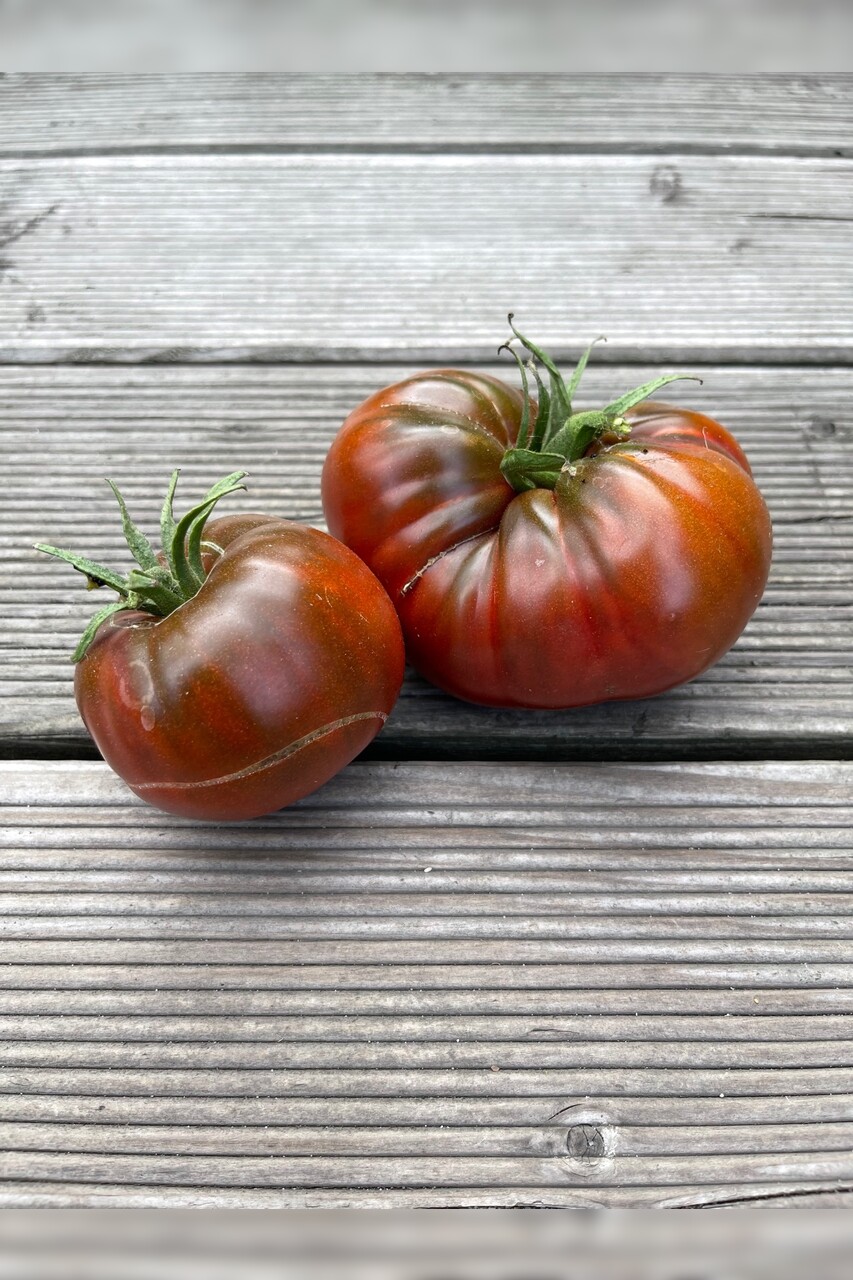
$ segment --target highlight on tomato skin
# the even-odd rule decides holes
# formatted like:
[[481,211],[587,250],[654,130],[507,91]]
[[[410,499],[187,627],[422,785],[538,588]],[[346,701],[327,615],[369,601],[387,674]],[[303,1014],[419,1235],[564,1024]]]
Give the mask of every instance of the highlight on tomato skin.
[[360,554],[386,587],[402,622],[408,659],[427,679],[460,699],[491,706],[556,709],[657,695],[693,678],[718,661],[737,640],[761,599],[769,573],[772,538],[770,518],[742,448],[725,427],[703,414],[650,399],[677,375],[664,375],[615,399],[603,409],[576,412],[573,403],[591,348],[566,380],[548,355],[514,328],[508,347],[520,370],[519,390],[489,374],[449,369],[427,371],[378,392],[350,414],[331,446],[322,475],[323,505],[330,531]]
[[233,821],[266,815],[313,792],[353,759],[379,733],[396,700],[403,677],[404,655],[400,624],[385,590],[363,562],[343,544],[325,533],[288,520],[254,513],[208,519],[217,500],[238,488],[245,473],[233,473],[179,522],[170,513],[177,475],[173,475],[161,523],[163,550],[157,553],[131,521],[117,490],[127,540],[139,566],[125,577],[74,554],[42,544],[38,548],[65,560],[85,575],[91,585],[112,587],[120,597],[92,619],[75,654],[75,693],[81,717],[104,758],[138,796],[165,811],[205,821]]

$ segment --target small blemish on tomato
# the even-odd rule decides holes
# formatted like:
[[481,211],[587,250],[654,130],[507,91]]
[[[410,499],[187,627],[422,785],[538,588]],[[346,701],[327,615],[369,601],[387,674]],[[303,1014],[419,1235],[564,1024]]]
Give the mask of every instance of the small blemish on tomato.
[[142,726],[146,731],[150,731],[154,728],[156,721],[156,717],[150,706],[146,705],[141,708],[141,720]]

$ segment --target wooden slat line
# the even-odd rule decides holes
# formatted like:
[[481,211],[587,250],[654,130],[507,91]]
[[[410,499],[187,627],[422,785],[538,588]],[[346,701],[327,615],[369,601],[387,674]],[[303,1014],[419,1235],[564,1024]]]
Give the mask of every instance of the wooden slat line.
[[[357,975],[386,987],[389,983],[388,965],[398,964],[400,985],[423,974],[426,980],[444,977],[456,986],[462,978],[453,972],[456,965],[469,972],[473,982],[487,980],[490,965],[504,978],[511,976],[501,967],[519,965],[530,971],[517,985],[532,985],[539,973],[546,985],[562,977],[582,981],[588,966],[593,985],[605,977],[609,967],[615,967],[617,980],[628,978],[631,964],[636,964],[638,980],[646,971],[652,981],[669,971],[675,939],[591,938],[572,939],[406,937],[406,963],[399,965],[400,939],[296,939],[267,938],[216,939],[217,961],[245,968],[272,966],[277,970],[299,969],[309,985],[325,985],[340,966],[351,983]],[[177,967],[200,964],[211,954],[207,940],[167,936],[154,940],[41,937],[37,920],[27,937],[0,941],[0,965],[4,974],[11,972],[5,967],[68,964],[157,966],[172,962]],[[679,939],[677,947],[678,967],[695,965],[695,979],[726,972],[726,965],[765,967],[771,972],[799,964],[816,966],[812,978],[845,978],[853,958],[853,947],[847,939],[808,938],[788,940],[728,938]],[[702,917],[697,917],[697,931],[701,932]]]
[[853,1067],[765,1067],[761,1064],[743,1068],[660,1068],[624,1067],[540,1068],[536,1070],[492,1070],[490,1065],[481,1068],[355,1069],[191,1069],[93,1068],[5,1067],[0,1070],[0,1092],[12,1094],[23,1092],[76,1095],[161,1096],[185,1099],[190,1112],[195,1097],[242,1098],[309,1096],[331,1099],[361,1097],[403,1099],[410,1097],[511,1097],[517,1099],[563,1096],[572,1106],[580,1099],[624,1093],[652,1097],[704,1098],[710,1096],[803,1096],[803,1119],[807,1122],[809,1096],[852,1092]]
[[[126,988],[135,981],[141,989],[204,989],[224,985],[235,989],[251,983],[260,989],[361,989],[402,992],[413,989],[462,990],[472,984],[495,993],[510,990],[623,988],[628,989],[670,988],[693,984],[709,987],[798,986],[828,987],[846,984],[853,976],[853,958],[836,963],[799,956],[787,962],[742,959],[625,963],[581,959],[576,962],[553,963],[517,960],[509,953],[505,963],[493,960],[480,965],[458,961],[449,963],[398,964],[392,969],[383,961],[280,965],[275,963],[194,964],[176,959],[182,949],[176,941],[162,943],[163,964],[141,961],[128,944],[125,964],[120,952],[96,965],[85,962],[93,944],[83,941],[54,963],[45,957],[51,953],[31,943],[27,950],[32,959],[0,964],[0,987],[18,989],[55,987],[59,981],[69,988],[100,990],[106,982]],[[671,943],[670,951],[680,953],[683,944]]]
[[[127,795],[126,786],[101,763],[1,761],[0,766],[0,824],[25,824],[32,813],[63,811],[64,824],[55,832],[58,847],[74,836],[65,830],[78,817],[84,826],[99,825],[114,809],[133,810],[133,825],[120,835],[131,840],[138,824],[148,824],[159,833],[168,822],[168,843],[159,838],[164,859],[181,846],[203,858],[212,851],[235,852],[265,832],[304,827],[314,822],[362,828],[368,816],[383,815],[379,824],[400,828],[413,818],[429,822],[449,841],[455,824],[467,814],[470,825],[489,825],[498,805],[517,815],[533,836],[543,821],[532,806],[565,811],[566,819],[582,814],[594,829],[632,831],[637,823],[689,820],[691,813],[712,826],[718,813],[736,823],[738,809],[745,829],[776,824],[776,812],[796,814],[808,806],[807,822],[820,839],[822,828],[831,832],[850,803],[853,762],[793,762],[617,765],[609,768],[596,764],[468,764],[464,767],[437,763],[359,764],[342,771],[322,788],[280,812],[246,822],[208,827],[190,820],[167,816]],[[399,850],[377,834],[376,847],[393,860]],[[115,829],[102,837],[108,848],[116,847]],[[515,853],[520,859],[537,846],[534,841]],[[559,838],[571,841],[571,828],[566,826]],[[359,817],[352,812],[360,806],[369,812]],[[503,866],[507,856],[500,852],[496,857]]]
[[[353,1209],[545,1209],[639,1207],[698,1208],[703,1206],[776,1208],[795,1207],[839,1208],[853,1206],[853,1189],[837,1181],[805,1185],[796,1181],[758,1188],[753,1184],[712,1184],[681,1193],[670,1187],[623,1190],[609,1187],[604,1194],[592,1188],[558,1188],[516,1187],[506,1194],[489,1187],[406,1190],[390,1186],[379,1191],[351,1190],[347,1191],[195,1188],[161,1184],[149,1190],[81,1182],[14,1181],[2,1193],[3,1208],[81,1208],[286,1209],[290,1210]],[[383,1273],[371,1262],[368,1280],[397,1280],[399,1269],[397,1265]],[[251,1272],[243,1268],[240,1273],[253,1280]]]
[[[32,542],[46,538],[124,564],[113,499],[100,477],[115,476],[144,527],[156,530],[162,486],[170,467],[181,464],[187,501],[203,491],[212,478],[248,464],[250,491],[232,504],[320,523],[319,473],[328,445],[345,414],[374,389],[410,371],[393,367],[99,368],[0,369],[0,461],[13,484],[0,514],[0,587],[5,619],[0,638],[0,743],[7,753],[92,752],[74,705],[68,655],[93,606],[71,571],[31,552]],[[715,669],[681,690],[640,704],[617,704],[565,713],[488,712],[445,697],[417,678],[408,679],[397,708],[372,752],[388,757],[505,755],[652,758],[656,755],[848,755],[853,737],[853,646],[845,553],[853,553],[853,429],[850,370],[714,369],[704,371],[704,385],[690,384],[688,402],[720,417],[745,443],[776,525],[774,564],[765,601],[737,646]],[[590,404],[659,370],[595,365],[587,374],[585,400]],[[490,370],[513,379],[505,365],[491,364]],[[32,466],[34,442],[45,461]],[[151,472],[152,452],[158,457],[159,472]]]
[[[420,1156],[375,1158],[294,1156],[288,1157],[162,1156],[50,1152],[7,1152],[3,1159],[9,1178],[22,1177],[142,1186],[184,1181],[188,1186],[334,1188],[344,1190],[361,1187],[465,1187],[483,1182],[496,1189],[531,1185],[586,1188],[611,1184],[609,1160],[602,1160],[598,1178],[586,1167],[574,1168],[571,1158],[539,1156],[518,1157]],[[849,1156],[830,1152],[795,1152],[713,1156],[634,1156],[624,1162],[620,1185],[623,1190],[655,1184],[679,1188],[725,1183],[739,1184],[760,1177],[762,1185],[789,1184],[792,1180],[822,1184],[849,1180]]]
[[389,149],[450,150],[455,148],[643,152],[684,151],[836,157],[849,154],[853,120],[853,83],[848,75],[795,76],[598,75],[400,75],[320,76],[213,74],[188,76],[8,75],[0,88],[0,153],[11,156],[209,150]]
[[793,1091],[786,1095],[753,1096],[717,1092],[702,1098],[699,1114],[694,1096],[664,1096],[617,1093],[579,1097],[568,1112],[560,1095],[529,1097],[521,1103],[514,1097],[447,1097],[441,1096],[340,1098],[302,1096],[194,1097],[190,1108],[185,1097],[168,1097],[153,1091],[137,1096],[97,1092],[82,1094],[39,1092],[37,1086],[0,1094],[0,1116],[4,1123],[52,1123],[65,1125],[69,1143],[78,1123],[108,1127],[124,1124],[195,1126],[231,1130],[283,1127],[335,1128],[352,1126],[381,1133],[390,1128],[421,1129],[424,1137],[443,1127],[477,1129],[481,1127],[525,1128],[570,1127],[577,1111],[581,1123],[597,1122],[630,1128],[667,1126],[696,1133],[739,1125],[784,1125],[792,1137],[807,1135],[812,1125],[850,1123],[853,1106],[853,1095],[842,1091],[818,1093]]
[[[391,1002],[402,1003],[412,991],[463,992],[472,984],[500,1004],[506,992],[582,992],[601,989],[650,992],[696,986],[701,988],[762,989],[801,987],[811,990],[846,986],[853,978],[853,963],[736,963],[607,964],[533,964],[510,962],[504,965],[399,965],[389,972],[387,964],[293,967],[270,965],[176,964],[174,958],[167,964],[110,963],[88,966],[84,959],[86,948],[81,945],[78,959],[55,964],[44,962],[0,966],[0,987],[22,991],[55,989],[59,985],[71,990],[133,989],[146,990],[239,990],[249,986],[268,992],[310,990],[328,992],[359,990],[394,993]],[[176,950],[166,944],[163,952]]]
[[485,988],[474,990],[413,988],[402,990],[260,987],[250,991],[239,985],[205,988],[198,985],[153,987],[133,983],[132,976],[103,972],[97,973],[95,985],[74,987],[58,977],[52,987],[27,987],[25,974],[18,986],[0,987],[0,1011],[14,1017],[24,1008],[28,1014],[99,1015],[158,1016],[204,1009],[219,1017],[291,1014],[301,1019],[319,1016],[391,1016],[402,1019],[454,1015],[473,1021],[499,1011],[504,1015],[558,1016],[590,1016],[620,1014],[627,1017],[687,1015],[762,1018],[767,1015],[832,1017],[853,1011],[853,990],[842,987],[744,985],[721,988],[686,986],[582,989],[556,987],[544,990]]
[[570,1016],[507,1014],[452,1016],[354,1015],[244,1015],[237,1024],[227,1013],[179,1016],[139,1012],[91,1015],[34,1013],[3,1016],[0,1039],[29,1043],[46,1040],[88,1043],[209,1043],[243,1042],[285,1044],[306,1042],[359,1043],[409,1042],[417,1036],[432,1044],[501,1041],[523,1043],[641,1042],[648,1044],[694,1041],[719,1044],[749,1040],[754,1042],[837,1041],[853,1032],[853,1017],[847,1014],[753,1014],[744,1019],[723,1015],[600,1015]]
[[[725,846],[703,827],[684,834],[701,843],[688,846],[681,841],[639,842],[626,836],[613,848],[614,832],[604,833],[611,847],[590,844],[590,833],[541,829],[521,853],[517,843],[532,833],[514,825],[495,827],[490,843],[488,827],[453,828],[437,848],[428,824],[400,826],[390,814],[398,850],[382,857],[382,833],[359,832],[357,820],[336,814],[335,827],[305,825],[277,828],[270,824],[239,828],[230,849],[217,838],[202,854],[192,848],[192,828],[178,828],[174,854],[163,854],[147,826],[127,840],[128,850],[115,850],[115,832],[107,830],[116,814],[105,808],[69,825],[67,862],[64,867],[48,808],[39,809],[16,850],[14,826],[28,816],[12,806],[7,812],[13,827],[0,826],[0,858],[5,886],[58,884],[54,871],[76,871],[78,884],[105,884],[131,892],[140,887],[138,872],[145,872],[144,887],[165,886],[183,894],[235,888],[235,873],[246,891],[302,892],[306,887],[319,896],[316,912],[336,895],[369,892],[409,894],[423,892],[424,852],[429,850],[432,892],[518,894],[518,873],[537,875],[531,893],[643,893],[651,889],[672,894],[700,892],[753,893],[789,893],[796,871],[795,892],[805,888],[816,894],[849,892],[849,843],[844,830],[806,843],[802,829],[792,832],[793,846],[762,840],[760,849],[729,828]],[[750,843],[750,870],[743,871],[742,847]],[[275,815],[283,823],[309,810]],[[146,813],[139,814],[140,825],[152,822]],[[52,866],[47,882],[38,872]],[[347,865],[352,854],[358,856],[358,866]],[[455,880],[446,878],[451,864]]]
[[[0,361],[235,361],[492,358],[510,308],[545,344],[584,344],[596,333],[609,335],[609,359],[851,362],[853,326],[846,303],[851,290],[850,217],[851,159],[755,156],[557,155],[410,154],[350,155],[339,154],[115,156],[78,159],[0,160],[0,198],[4,203]],[[434,283],[451,271],[453,289],[437,291]],[[537,272],[529,268],[530,244],[536,243]]]
[[609,1069],[616,1058],[625,1070],[667,1069],[673,1072],[704,1070],[734,1071],[746,1060],[753,1070],[826,1068],[832,1070],[853,1056],[853,1040],[831,1039],[793,1042],[739,1041],[712,1043],[691,1040],[615,1043],[587,1038],[581,1043],[557,1044],[530,1041],[430,1042],[419,1036],[417,1042],[405,1039],[378,1044],[347,1041],[274,1044],[253,1041],[157,1043],[103,1040],[73,1043],[68,1040],[0,1041],[0,1069],[120,1070],[128,1073],[144,1066],[155,1086],[158,1072],[222,1072],[246,1074],[270,1070],[285,1073],[280,1083],[286,1091],[288,1074],[304,1070],[390,1073],[398,1071],[439,1073],[446,1071],[527,1073],[582,1069]]
[[[62,1123],[4,1123],[4,1146],[6,1150],[61,1153],[82,1152],[123,1155],[180,1155],[191,1142],[198,1155],[303,1157],[350,1156],[372,1160],[389,1156],[529,1157],[531,1150],[557,1155],[562,1131],[549,1133],[533,1126],[446,1126],[438,1133],[412,1125],[386,1128],[377,1133],[355,1126],[313,1127],[289,1125],[242,1129],[223,1126],[185,1125],[77,1125],[73,1129]],[[622,1126],[619,1135],[619,1153],[631,1157],[737,1155],[747,1150],[774,1156],[790,1153],[848,1151],[853,1143],[853,1122],[788,1125],[781,1124],[704,1126]]]
[[[709,1206],[766,1207],[850,1207],[853,1203],[853,1187],[834,1178],[819,1184],[805,1184],[794,1179],[784,1184],[704,1184],[686,1191],[664,1186],[624,1189],[513,1187],[508,1193],[492,1187],[402,1189],[387,1186],[377,1191],[360,1190],[211,1188],[160,1184],[147,1190],[115,1183],[100,1185],[89,1182],[12,1181],[3,1189],[0,1201],[4,1208],[104,1208],[108,1207],[139,1208],[329,1209],[511,1209],[651,1207],[684,1208]],[[384,1274],[371,1262],[369,1280],[398,1280],[398,1264]],[[250,1280],[251,1272],[241,1271]]]
[[292,943],[302,939],[308,947],[322,939],[357,941],[365,938],[417,943],[427,931],[432,938],[463,943],[535,936],[553,944],[559,940],[567,944],[589,939],[638,943],[651,939],[671,948],[694,935],[697,920],[701,919],[705,937],[727,944],[763,941],[804,946],[807,939],[853,940],[853,919],[849,916],[812,919],[802,924],[798,916],[732,919],[727,916],[689,916],[671,921],[649,921],[643,916],[620,915],[613,923],[606,918],[585,919],[580,925],[555,924],[550,917],[506,923],[499,915],[493,917],[457,918],[449,921],[424,914],[417,925],[391,917],[381,927],[360,929],[348,921],[317,922],[317,917],[283,924],[268,920],[188,918],[165,914],[127,925],[121,918],[64,917],[58,920],[45,915],[18,915],[12,923],[3,922],[3,939],[31,938],[37,933],[40,940],[98,941],[112,938],[171,941],[203,939],[208,943],[216,941],[252,943],[258,936]]

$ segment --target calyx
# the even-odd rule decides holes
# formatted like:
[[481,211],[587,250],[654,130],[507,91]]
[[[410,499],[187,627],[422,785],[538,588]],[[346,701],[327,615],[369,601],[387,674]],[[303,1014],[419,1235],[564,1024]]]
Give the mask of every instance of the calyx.
[[[593,442],[606,435],[622,440],[630,435],[630,425],[622,415],[667,383],[694,376],[679,374],[663,375],[628,392],[602,409],[573,413],[572,402],[594,346],[597,339],[583,352],[567,384],[550,356],[519,332],[510,313],[507,319],[513,335],[498,351],[508,350],[518,365],[522,380],[524,403],[516,444],[507,449],[501,463],[501,471],[508,483],[519,492],[537,488],[555,489],[560,474],[585,454]],[[537,388],[538,400],[535,419],[531,422],[532,408],[528,373],[532,373]],[[515,348],[516,341],[531,354],[525,361]],[[544,367],[548,375],[547,388],[536,361]]]
[[144,610],[158,617],[165,617],[197,594],[206,576],[202,561],[202,542],[205,523],[220,498],[246,487],[241,482],[248,473],[237,471],[217,482],[197,505],[176,522],[173,512],[173,500],[180,471],[176,470],[172,474],[161,513],[162,554],[158,555],[146,537],[131,520],[123,497],[112,480],[106,480],[118,502],[126,542],[139,567],[124,576],[75,553],[46,544],[36,544],[35,549],[58,558],[70,564],[86,577],[89,590],[107,586],[117,592],[120,597],[97,612],[87,626],[72,656],[74,662],[79,662],[90,646],[98,629],[107,618],[122,610]]

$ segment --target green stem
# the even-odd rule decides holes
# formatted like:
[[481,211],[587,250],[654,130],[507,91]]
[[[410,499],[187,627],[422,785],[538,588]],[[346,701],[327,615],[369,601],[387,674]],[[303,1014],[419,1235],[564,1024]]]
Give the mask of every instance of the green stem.
[[[506,345],[522,371],[524,408],[517,443],[505,451],[501,466],[504,477],[519,492],[533,488],[554,488],[563,467],[584,456],[594,442],[608,434],[625,440],[630,434],[630,425],[623,415],[663,386],[683,378],[701,381],[693,375],[672,374],[660,376],[626,393],[600,410],[573,413],[572,401],[595,344],[591,344],[581,356],[568,382],[564,380],[553,360],[517,330],[511,312],[508,319],[514,337]],[[533,372],[539,399],[533,430],[529,431],[532,409],[529,384],[524,368]],[[522,342],[534,358],[524,362],[510,344],[515,340]],[[549,388],[545,387],[536,363],[537,358],[549,373]]]
[[219,499],[245,487],[241,482],[247,473],[242,471],[235,472],[216,483],[198,504],[176,523],[172,507],[179,471],[172,474],[161,514],[162,555],[157,554],[148,540],[131,520],[123,496],[111,480],[107,481],[118,502],[125,540],[138,566],[125,575],[75,553],[43,543],[36,544],[35,549],[68,563],[85,577],[90,590],[105,586],[117,592],[119,599],[97,612],[87,626],[73,655],[73,661],[78,662],[86,653],[102,623],[118,611],[134,609],[143,610],[157,617],[166,617],[197,594],[205,579],[201,548],[206,521]]

